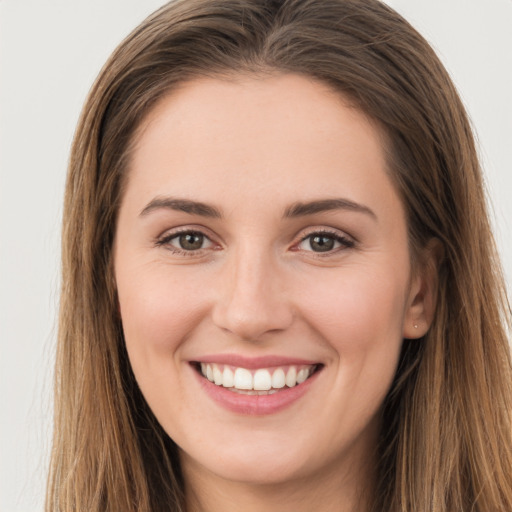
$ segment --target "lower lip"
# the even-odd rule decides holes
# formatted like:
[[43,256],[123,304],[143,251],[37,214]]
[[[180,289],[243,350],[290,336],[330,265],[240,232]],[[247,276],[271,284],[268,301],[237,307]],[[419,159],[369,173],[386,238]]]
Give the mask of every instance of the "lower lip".
[[214,384],[204,377],[194,369],[194,371],[204,391],[219,405],[232,412],[245,415],[267,415],[276,413],[290,406],[296,402],[309,391],[319,375],[320,371],[316,372],[304,382],[291,388],[287,388],[269,395],[250,395],[233,392],[226,388]]

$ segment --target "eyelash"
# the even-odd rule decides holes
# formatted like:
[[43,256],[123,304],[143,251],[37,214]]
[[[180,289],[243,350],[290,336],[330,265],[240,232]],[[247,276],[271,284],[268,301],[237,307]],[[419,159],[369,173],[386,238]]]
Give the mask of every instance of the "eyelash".
[[[298,243],[294,244],[291,250],[299,252],[301,250],[299,246],[308,240],[312,240],[316,236],[328,238],[339,244],[339,247],[324,251],[305,251],[312,253],[316,257],[328,257],[345,249],[349,249],[355,247],[356,243],[353,239],[343,235],[337,232],[326,229],[320,229],[311,232],[301,238]],[[171,245],[171,242],[179,237],[184,235],[201,236],[204,240],[209,242],[213,246],[215,246],[210,237],[200,230],[190,229],[182,229],[184,230],[175,231],[160,238],[155,241],[155,245],[159,247],[164,247],[173,253],[182,256],[197,256],[203,253],[204,250],[210,249],[210,247],[206,248],[202,247],[196,250],[188,250]]]
[[213,245],[214,245],[210,237],[203,232],[199,230],[195,229],[184,229],[167,234],[160,238],[156,240],[155,245],[160,247],[164,247],[169,250],[173,253],[182,256],[190,257],[191,256],[196,256],[202,253],[206,248],[202,248],[195,250],[188,250],[173,246],[171,243],[173,240],[178,238],[184,235],[201,236],[205,241],[209,241]]
[[[322,229],[313,231],[302,237],[298,244],[295,244],[294,247],[298,247],[309,239],[309,243],[311,248],[311,243],[314,237],[322,237],[332,239],[334,242],[339,244],[339,246],[330,250],[324,251],[306,251],[312,253],[316,257],[328,257],[346,249],[354,248],[356,244],[354,240],[344,235],[342,235],[338,232],[325,229]],[[298,251],[299,249],[293,249]]]

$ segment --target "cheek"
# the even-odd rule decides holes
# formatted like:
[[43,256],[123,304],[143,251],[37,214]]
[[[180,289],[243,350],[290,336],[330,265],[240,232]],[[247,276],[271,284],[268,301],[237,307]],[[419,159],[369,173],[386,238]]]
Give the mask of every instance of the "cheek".
[[204,297],[202,299],[200,283],[193,279],[177,279],[175,274],[150,265],[137,268],[127,280],[121,271],[117,273],[119,298],[126,348],[134,376],[149,406],[161,424],[171,428],[167,431],[176,431],[175,419],[183,416],[181,411],[187,399],[183,396],[182,347],[190,334],[201,321]]
[[401,341],[401,336],[405,305],[405,292],[406,284],[392,274],[385,275],[364,268],[352,271],[333,273],[330,279],[319,282],[312,281],[307,284],[308,293],[303,295],[301,308],[308,320],[341,355],[354,352],[362,352],[384,345],[396,344]]
[[387,273],[362,267],[348,269],[334,273],[331,279],[325,281],[323,286],[319,283],[309,282],[309,294],[304,294],[302,308],[310,326],[314,328],[322,341],[330,346],[332,357],[332,364],[336,371],[332,373],[331,388],[333,392],[332,410],[337,411],[337,423],[346,427],[342,430],[347,433],[352,428],[362,428],[378,410],[388,391],[394,377],[402,343],[402,329],[407,285],[401,273]]
[[352,428],[362,428],[378,410],[388,391],[394,377],[402,344],[402,328],[407,284],[400,278],[403,274],[385,274],[366,269],[360,273],[354,270],[330,281],[328,289],[313,288],[305,307],[309,312],[309,321],[321,335],[322,339],[330,345],[337,370],[332,383],[334,403],[332,408],[336,411],[336,404],[343,404],[338,410],[338,423],[346,426],[345,433]]
[[178,363],[180,346],[197,323],[202,311],[202,301],[201,288],[195,280],[176,279],[172,272],[152,271],[150,265],[148,268],[138,269],[131,279],[124,279],[122,271],[118,273],[118,290],[123,328],[127,349],[134,372],[138,378],[141,373],[149,368],[154,371],[174,363]]

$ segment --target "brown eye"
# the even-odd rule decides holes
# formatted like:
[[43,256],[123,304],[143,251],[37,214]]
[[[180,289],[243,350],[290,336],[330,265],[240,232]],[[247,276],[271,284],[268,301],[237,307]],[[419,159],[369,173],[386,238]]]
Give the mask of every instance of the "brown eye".
[[207,236],[200,232],[196,231],[184,231],[180,233],[168,235],[158,241],[157,245],[162,246],[166,246],[175,252],[191,252],[198,251],[212,247],[213,243]]
[[185,233],[180,235],[176,239],[178,244],[181,249],[190,251],[197,250],[201,249],[203,247],[204,239],[204,235],[197,233]]
[[354,242],[350,239],[345,237],[340,234],[327,232],[316,232],[304,237],[298,246],[299,250],[320,253],[336,252],[339,250],[354,247]]
[[309,244],[312,250],[316,252],[326,252],[332,250],[335,246],[335,241],[332,236],[322,235],[315,235],[309,238]]

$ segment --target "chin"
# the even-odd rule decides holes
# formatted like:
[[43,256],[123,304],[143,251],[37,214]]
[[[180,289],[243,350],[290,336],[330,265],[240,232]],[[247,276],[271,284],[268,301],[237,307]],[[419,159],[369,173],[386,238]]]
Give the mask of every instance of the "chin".
[[304,454],[299,453],[295,456],[284,454],[282,450],[273,449],[273,453],[267,454],[261,446],[253,450],[239,449],[236,454],[232,454],[232,450],[222,452],[222,457],[199,457],[192,461],[189,456],[183,453],[181,454],[182,462],[190,462],[189,467],[201,466],[216,477],[222,480],[235,482],[248,485],[280,485],[292,482],[309,476],[317,468],[312,468],[305,459]]

